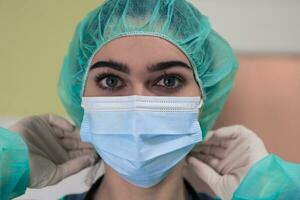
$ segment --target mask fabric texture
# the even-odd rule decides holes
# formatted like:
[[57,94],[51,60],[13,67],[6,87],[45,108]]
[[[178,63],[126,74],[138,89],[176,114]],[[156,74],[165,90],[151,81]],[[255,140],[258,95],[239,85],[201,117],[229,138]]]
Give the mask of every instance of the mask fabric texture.
[[198,118],[199,109],[202,104],[202,100],[199,96],[193,97],[148,96],[142,96],[134,95],[132,96],[98,97],[82,97],[82,104],[84,114],[80,134],[82,141],[93,144],[96,150],[103,160],[128,182],[140,187],[150,187],[158,183],[167,176],[174,166],[182,160],[193,148],[198,142],[202,141],[202,134]]

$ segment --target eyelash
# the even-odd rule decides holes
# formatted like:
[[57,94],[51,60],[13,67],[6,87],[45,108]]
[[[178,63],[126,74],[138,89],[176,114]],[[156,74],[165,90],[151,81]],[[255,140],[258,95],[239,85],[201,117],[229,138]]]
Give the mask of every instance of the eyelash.
[[[126,86],[127,85],[122,84],[122,86],[116,87],[105,87],[100,84],[100,83],[103,79],[108,77],[110,76],[114,77],[123,82],[124,82],[122,78],[115,74],[110,72],[106,72],[96,75],[95,80],[99,88],[100,88],[104,90],[108,90],[112,92],[116,90],[118,90]],[[166,88],[167,92],[175,92],[181,88],[186,82],[186,78],[185,80],[180,74],[176,73],[171,73],[163,72],[163,75],[160,76],[153,82],[157,83],[164,78],[173,77],[177,78],[177,79],[180,83],[179,82],[179,86],[173,88],[169,88],[165,86],[157,86]]]
[[116,88],[104,87],[99,83],[103,80],[103,79],[108,77],[110,76],[115,77],[119,79],[123,82],[124,82],[122,78],[119,77],[119,76],[109,72],[103,72],[105,73],[98,74],[96,75],[95,80],[95,81],[99,88],[103,89],[104,90],[108,90],[112,92],[116,90]]
[[164,78],[174,77],[178,80],[179,84],[179,86],[173,88],[169,88],[165,86],[159,86],[157,87],[161,87],[166,88],[164,89],[168,91],[166,92],[175,92],[182,88],[185,85],[186,81],[186,79],[182,77],[183,76],[177,73],[172,72],[172,73],[163,72],[163,75],[159,76],[155,81],[155,85],[157,83]]

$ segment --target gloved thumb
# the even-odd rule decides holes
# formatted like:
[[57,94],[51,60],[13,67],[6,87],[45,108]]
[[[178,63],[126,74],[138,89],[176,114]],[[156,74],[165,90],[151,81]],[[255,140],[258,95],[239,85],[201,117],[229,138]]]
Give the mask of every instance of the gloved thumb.
[[205,163],[198,159],[194,157],[189,157],[187,161],[188,161],[188,165],[192,167],[193,170],[200,179],[201,179],[215,192],[214,190],[217,184],[221,177],[215,170]]
[[63,130],[63,131],[67,131],[71,132],[74,131],[75,127],[73,124],[66,119],[58,115],[52,114],[44,114],[46,115],[42,115],[42,117],[46,118],[46,119],[51,125],[59,128]]
[[88,167],[92,165],[95,161],[95,160],[92,156],[88,155],[83,155],[70,160],[65,163],[58,165],[56,170],[52,176],[53,177],[49,184],[47,185],[52,185],[57,183],[63,180],[63,179],[75,174]]

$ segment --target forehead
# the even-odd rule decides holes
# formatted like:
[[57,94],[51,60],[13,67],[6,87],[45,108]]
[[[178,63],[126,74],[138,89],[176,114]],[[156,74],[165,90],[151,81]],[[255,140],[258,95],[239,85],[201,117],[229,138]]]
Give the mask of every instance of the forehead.
[[112,59],[114,60],[121,61],[129,65],[146,65],[155,63],[160,62],[166,60],[179,60],[189,64],[189,61],[185,55],[180,49],[170,42],[162,38],[154,36],[139,35],[131,36],[124,36],[113,40],[104,45],[95,55],[92,61],[92,64],[100,60],[108,60]]

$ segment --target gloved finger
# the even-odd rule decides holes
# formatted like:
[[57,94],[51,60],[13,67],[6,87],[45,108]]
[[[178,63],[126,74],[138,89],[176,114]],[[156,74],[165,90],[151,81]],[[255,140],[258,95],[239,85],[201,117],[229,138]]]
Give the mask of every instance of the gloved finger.
[[216,169],[219,164],[220,160],[217,158],[213,156],[205,154],[199,153],[197,154],[191,154],[192,157],[194,157],[207,164],[211,167],[216,170]]
[[196,152],[204,154],[211,155],[218,158],[219,159],[223,159],[227,154],[226,149],[227,151],[227,149],[221,146],[210,145],[204,144],[200,144],[202,145],[198,145],[200,146],[196,148]]
[[215,189],[217,184],[221,178],[221,176],[212,168],[210,166],[194,157],[190,157],[189,156],[188,161],[189,166],[191,166],[196,175],[200,178],[216,193]]
[[244,137],[240,137],[235,146],[225,159],[220,162],[219,167],[223,168],[222,173],[228,173],[239,167],[247,165],[251,166],[253,164],[265,156],[269,154],[268,153],[263,143],[257,136],[252,134]]
[[225,145],[221,146],[209,145],[205,144],[199,147],[199,151],[206,154],[209,154],[220,159],[221,160],[225,159],[230,155],[231,155],[233,150],[237,148],[243,148],[246,146],[241,146],[241,144],[243,141],[242,139],[237,137],[233,141],[232,137],[231,139],[227,139],[227,141],[223,143]]
[[[234,155],[232,152],[238,147],[237,151],[241,151],[242,149],[246,147],[246,145],[244,145],[240,146],[243,141],[240,136],[234,140],[230,140],[226,146],[226,148],[219,146],[203,144],[201,144],[192,152],[194,156],[198,157],[205,162],[211,166],[218,172],[220,173],[220,171],[227,167],[227,164],[230,165],[230,162],[225,162]],[[221,167],[220,164],[222,161],[223,165]],[[235,160],[238,158],[234,158]]]
[[239,133],[241,128],[244,126],[239,125],[235,125],[233,126],[229,126],[220,128],[216,130],[215,131],[214,135],[217,136],[225,138],[235,138],[239,135],[236,133]]
[[60,140],[61,145],[63,146],[65,150],[74,150],[87,148],[92,149],[94,148],[91,144],[82,142],[80,140],[71,138],[64,138]]
[[80,156],[87,155],[93,156],[96,160],[97,156],[95,152],[95,151],[88,149],[82,149],[80,150],[72,150],[68,152],[69,158],[72,159]]
[[64,136],[64,131],[60,128],[53,126],[55,127],[52,127],[54,134],[59,138],[63,138]]
[[[240,163],[244,163],[245,154],[247,153],[246,149],[248,146],[249,140],[249,136],[246,134],[242,134],[236,131],[241,130],[240,126],[230,126],[232,127],[227,127],[219,129],[214,133],[215,135],[210,139],[223,139],[228,141],[225,149],[223,152],[223,157],[219,156],[216,157],[220,158],[220,160],[219,164],[214,169],[221,174],[225,174],[230,172],[232,170],[240,165]],[[220,152],[212,153],[215,157],[218,153],[222,155],[222,152],[218,151]],[[210,153],[211,149],[207,150],[206,148],[203,152]],[[201,151],[201,146],[200,149]]]
[[[228,154],[236,148],[238,147],[236,146],[241,146],[238,148],[242,148],[248,146],[249,146],[250,140],[250,138],[252,142],[252,137],[255,136],[250,133],[249,130],[244,127],[240,125],[234,125],[236,126],[231,126],[218,129],[215,133],[214,135],[214,139],[217,140],[224,140],[223,146],[226,148],[227,154]],[[246,146],[241,145],[243,142]]]
[[245,165],[247,165],[247,160],[249,157],[250,152],[248,147],[243,143],[240,143],[234,147],[228,154],[228,156],[220,161],[218,165],[216,170],[221,174],[227,174],[231,172],[235,169],[241,167]]
[[75,126],[70,122],[66,119],[60,116],[53,114],[47,114],[45,115],[48,120],[48,121],[51,125],[62,129],[62,130],[72,132],[75,128]]
[[225,135],[231,136],[232,134],[232,137],[236,137],[244,135],[255,134],[254,132],[242,125],[235,125],[231,126],[223,127],[219,129],[218,129],[214,132],[217,132],[214,134],[222,136],[221,135],[227,136]]
[[220,131],[220,129],[216,130],[218,131],[213,132],[213,134],[206,140],[205,140],[204,144],[211,145],[220,146],[225,148],[229,145],[231,141],[236,139],[238,136],[239,135],[235,132],[226,132]]
[[209,130],[211,131],[208,131],[206,135],[205,140],[207,140],[214,134],[214,130]]
[[75,130],[71,132],[67,131],[63,131],[63,130],[57,127],[53,127],[53,129],[55,133],[58,138],[71,138],[80,140],[80,136],[78,131],[76,128]]
[[61,174],[61,180],[74,174],[77,173],[87,167],[91,166],[95,161],[93,157],[88,155],[83,155],[85,156],[82,156],[72,159],[61,165],[59,165],[58,170],[60,170],[61,171],[57,174]]

